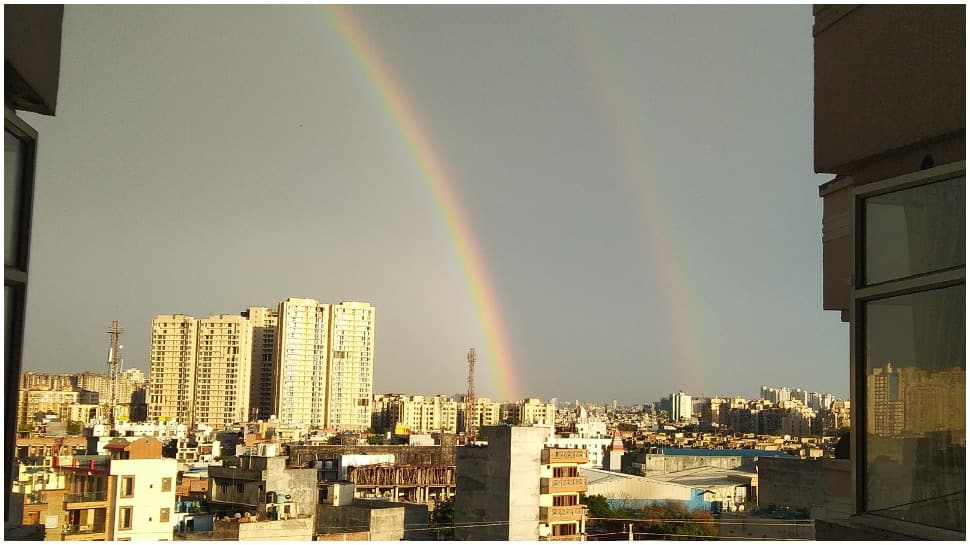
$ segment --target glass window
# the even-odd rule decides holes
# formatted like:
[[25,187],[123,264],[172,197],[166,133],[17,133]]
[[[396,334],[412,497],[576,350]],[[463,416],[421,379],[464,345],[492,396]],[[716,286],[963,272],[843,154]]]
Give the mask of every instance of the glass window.
[[134,476],[123,476],[121,480],[121,498],[129,498],[133,497],[134,493]]
[[866,302],[864,306],[864,340],[866,349],[865,406],[866,429],[865,456],[865,510],[874,514],[962,532],[965,527],[965,434],[966,406],[965,353],[966,341],[965,284]]
[[5,265],[14,266],[21,266],[19,253],[21,232],[23,183],[23,163],[24,147],[22,141],[9,131],[5,131],[5,158],[4,162],[5,176],[4,210],[5,236]]
[[863,208],[865,236],[864,261],[864,278],[867,285],[920,274],[965,264],[965,176],[944,181],[866,198]]
[[119,511],[119,523],[118,530],[132,530],[132,515],[133,507],[129,506],[125,507],[121,507]]

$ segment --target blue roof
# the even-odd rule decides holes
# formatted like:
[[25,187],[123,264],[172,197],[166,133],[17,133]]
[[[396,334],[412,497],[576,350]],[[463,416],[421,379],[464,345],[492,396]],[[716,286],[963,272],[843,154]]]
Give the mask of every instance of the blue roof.
[[660,453],[667,455],[704,456],[729,456],[752,457],[794,457],[782,451],[751,449],[706,449],[676,448],[663,448]]

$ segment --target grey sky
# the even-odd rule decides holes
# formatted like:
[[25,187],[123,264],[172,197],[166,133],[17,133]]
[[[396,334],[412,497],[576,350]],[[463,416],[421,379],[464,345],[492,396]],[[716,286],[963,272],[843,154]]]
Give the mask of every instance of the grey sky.
[[[643,401],[680,388],[692,394],[755,394],[762,383],[848,393],[848,329],[835,312],[821,311],[820,184],[828,177],[812,174],[812,20],[810,7],[397,7],[359,6],[350,10],[395,75],[454,181],[498,295],[518,375],[517,393],[544,398]],[[486,348],[482,330],[439,212],[384,108],[318,7],[67,6],[64,18],[61,84],[56,118],[24,115],[40,131],[24,368],[41,371],[104,370],[110,320],[122,321],[127,365],[147,369],[151,318],[159,313],[234,314],[251,305],[273,306],[287,296],[369,301],[377,307],[375,391],[433,394],[463,391],[467,347]],[[480,361],[479,395],[499,394],[490,362]],[[659,249],[649,230],[660,226],[669,251]],[[699,363],[681,361],[688,342]]]

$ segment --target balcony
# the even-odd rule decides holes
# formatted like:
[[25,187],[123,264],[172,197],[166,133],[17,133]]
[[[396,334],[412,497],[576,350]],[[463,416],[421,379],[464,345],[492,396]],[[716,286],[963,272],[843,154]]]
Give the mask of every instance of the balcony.
[[107,490],[80,493],[75,493],[69,492],[65,494],[65,509],[71,510],[74,509],[83,509],[103,507],[107,507]]
[[32,492],[24,495],[24,503],[27,505],[34,505],[47,504],[48,500],[47,495],[39,492]]
[[540,507],[540,522],[548,524],[553,522],[574,521],[580,521],[585,513],[586,505],[574,505],[572,506],[564,506]]
[[576,477],[542,478],[540,482],[540,494],[550,494],[576,492],[585,492],[588,488],[588,477],[577,476]]
[[548,536],[540,537],[540,541],[580,541],[582,536],[578,534],[566,535],[552,535]]
[[573,463],[580,464],[584,464],[588,462],[588,453],[586,449],[552,448],[546,448],[542,450],[541,461],[542,464],[569,464]]
[[105,524],[87,525],[65,524],[62,529],[62,535],[64,540],[106,540]]

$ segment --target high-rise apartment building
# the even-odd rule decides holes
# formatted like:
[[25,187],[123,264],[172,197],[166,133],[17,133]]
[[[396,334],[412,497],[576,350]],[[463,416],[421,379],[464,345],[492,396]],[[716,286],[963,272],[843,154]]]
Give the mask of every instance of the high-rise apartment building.
[[267,419],[273,414],[275,397],[275,375],[274,371],[276,355],[276,337],[278,329],[278,310],[264,307],[251,307],[241,314],[251,320],[253,328],[251,381],[250,390],[250,420]]
[[326,426],[343,429],[363,430],[369,428],[373,390],[374,338],[375,310],[370,304],[361,302],[345,302],[331,305],[331,331],[327,383]]
[[194,410],[191,421],[197,424],[203,424],[220,428],[248,420],[250,397],[250,381],[253,326],[249,319],[236,315],[220,315],[198,320],[198,335],[195,377]]
[[672,420],[676,421],[689,420],[692,416],[692,399],[690,395],[686,394],[681,391],[671,395],[672,410],[671,415]]
[[152,335],[150,351],[150,363],[148,396],[149,418],[153,420],[172,420],[184,423],[191,423],[191,415],[194,407],[196,348],[198,333],[197,319],[186,315],[175,315],[159,315],[152,321]]
[[159,315],[153,321],[148,395],[149,417],[154,420],[173,421],[188,424],[203,424],[221,427],[248,420],[252,343],[252,323],[244,317],[233,315],[219,315],[201,319],[183,315]]
[[278,417],[285,423],[298,423],[321,427],[326,426],[326,405],[327,359],[330,337],[330,306],[308,298],[288,298],[280,303],[278,309],[278,329],[275,370],[276,383],[275,402]]

